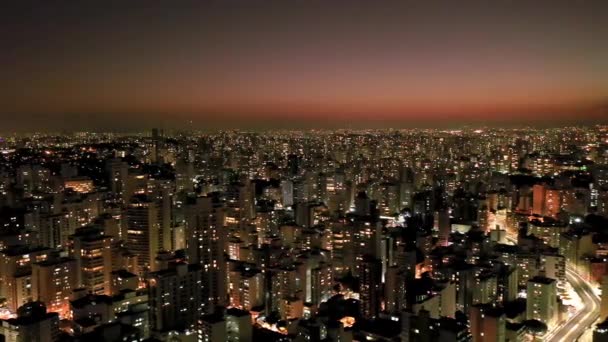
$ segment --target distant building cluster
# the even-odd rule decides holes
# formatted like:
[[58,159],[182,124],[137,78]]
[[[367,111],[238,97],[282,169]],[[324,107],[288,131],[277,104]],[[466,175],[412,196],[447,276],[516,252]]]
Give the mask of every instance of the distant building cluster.
[[599,342],[608,339],[608,126],[581,128],[531,129],[273,131],[263,132],[164,132],[158,129],[142,134],[91,133],[6,135],[0,139],[0,333],[6,341],[296,341],[431,341],[573,341],[585,335]]

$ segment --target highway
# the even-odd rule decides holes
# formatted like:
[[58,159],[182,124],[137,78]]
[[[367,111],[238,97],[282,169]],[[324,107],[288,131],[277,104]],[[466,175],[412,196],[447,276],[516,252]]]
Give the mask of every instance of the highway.
[[[575,314],[564,322],[547,332],[543,339],[545,342],[564,342],[577,341],[588,329],[592,329],[594,324],[599,317],[600,309],[600,298],[596,295],[592,286],[575,271],[567,265],[566,272],[567,280],[578,295],[583,303],[583,307],[575,312]],[[508,234],[507,238],[512,244],[517,244],[517,240],[515,236]]]
[[575,341],[583,335],[587,329],[591,328],[599,316],[600,300],[594,292],[593,287],[573,270],[568,267],[566,271],[567,280],[571,285],[575,292],[579,295],[584,306],[566,321],[547,333],[544,338],[545,341],[555,342],[562,341]]

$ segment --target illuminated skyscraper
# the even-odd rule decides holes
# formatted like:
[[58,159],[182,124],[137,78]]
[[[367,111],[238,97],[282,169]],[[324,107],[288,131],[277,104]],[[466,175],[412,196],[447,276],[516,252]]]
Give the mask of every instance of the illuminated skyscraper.
[[251,314],[247,311],[231,308],[231,309],[226,310],[226,323],[227,337],[226,341],[231,342],[241,342],[252,341],[253,337],[253,330],[252,323]]
[[0,252],[0,296],[7,299],[6,305],[9,310],[16,312],[18,307],[28,302],[32,296],[32,264],[46,260],[52,251],[46,248],[38,248],[19,246],[8,248]]
[[76,263],[75,273],[78,286],[83,287],[92,293],[111,295],[111,273],[113,269],[112,260],[112,255],[113,249],[112,242],[112,238],[103,234],[101,230],[95,227],[85,227],[78,230],[75,234],[70,237],[72,254]]
[[156,203],[147,199],[145,196],[139,196],[134,198],[128,206],[126,210],[125,216],[127,228],[127,247],[137,256],[139,271],[142,274],[149,270],[153,270],[153,262],[160,250],[159,235],[160,224],[159,220],[158,207]]
[[150,273],[148,280],[148,289],[150,312],[150,321],[151,327],[155,332],[162,333],[174,330],[190,329],[197,326],[199,317],[203,314],[203,308],[204,308],[201,289],[203,272],[201,266],[196,264],[175,263],[168,269]]
[[233,225],[237,225],[244,221],[252,219],[255,215],[254,204],[255,204],[254,197],[254,188],[251,182],[247,180],[248,181],[229,184],[225,193],[226,213],[226,224],[230,226]]
[[264,305],[264,276],[260,270],[255,269],[248,265],[242,263],[238,263],[235,265],[231,265],[235,268],[230,270],[229,279],[229,288],[230,306],[245,310],[252,310],[257,307],[260,307]]
[[378,314],[380,306],[380,299],[381,273],[382,268],[380,261],[366,254],[361,261],[360,274],[359,273],[360,282],[360,286],[361,314],[367,318],[375,318]]
[[174,184],[171,180],[158,179],[151,179],[148,184],[148,197],[151,201],[156,202],[158,218],[158,238],[159,249],[167,251],[172,249],[171,223],[172,219],[172,201]]
[[185,210],[185,223],[187,239],[187,255],[190,263],[200,263],[203,268],[203,280],[202,284],[203,300],[206,305],[205,312],[211,313],[216,305],[227,305],[226,278],[226,261],[225,257],[228,231],[224,225],[225,219],[225,211],[223,206],[216,197],[209,196],[205,197],[189,198]]
[[553,327],[558,318],[558,305],[557,298],[556,281],[553,279],[541,276],[537,276],[530,279],[527,284],[527,294],[526,315],[527,319],[534,319],[546,323],[549,328]]
[[58,312],[63,317],[69,316],[69,297],[76,286],[76,276],[77,272],[75,260],[70,258],[52,258],[47,260],[32,264],[32,299],[46,304],[49,311]]
[[439,233],[439,246],[447,246],[449,242],[449,236],[451,232],[451,228],[450,219],[449,209],[440,209],[436,214],[436,228]]

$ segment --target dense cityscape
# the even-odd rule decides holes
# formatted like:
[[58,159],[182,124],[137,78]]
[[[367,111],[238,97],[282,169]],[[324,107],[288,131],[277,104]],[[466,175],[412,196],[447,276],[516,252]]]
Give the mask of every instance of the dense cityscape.
[[0,261],[1,333],[6,341],[498,341],[608,341],[608,235],[608,126],[549,129],[375,130],[242,131],[198,132],[152,130],[141,133],[4,134],[0,141]]
[[608,342],[608,0],[421,1],[395,0],[183,0],[9,1],[0,4],[0,342]]

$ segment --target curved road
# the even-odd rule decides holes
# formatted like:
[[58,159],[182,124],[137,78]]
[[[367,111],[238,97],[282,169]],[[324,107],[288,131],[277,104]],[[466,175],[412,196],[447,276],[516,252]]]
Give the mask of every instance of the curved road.
[[[600,311],[600,299],[595,293],[593,287],[574,270],[567,266],[566,273],[567,280],[578,295],[583,303],[583,307],[567,320],[548,332],[544,337],[544,341],[559,342],[564,342],[575,341],[581,337],[588,329],[592,329],[595,322],[598,320]],[[510,234],[507,234],[507,240],[517,245],[517,239]]]
[[562,341],[576,341],[587,329],[592,328],[599,316],[600,300],[589,283],[581,277],[573,270],[567,267],[566,274],[568,281],[579,296],[584,304],[583,308],[577,311],[572,317],[549,332],[545,337],[545,341],[557,342]]

